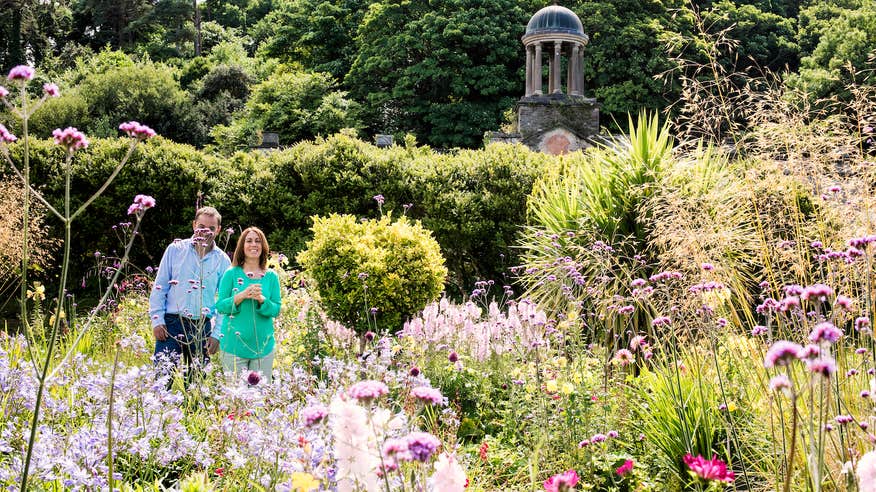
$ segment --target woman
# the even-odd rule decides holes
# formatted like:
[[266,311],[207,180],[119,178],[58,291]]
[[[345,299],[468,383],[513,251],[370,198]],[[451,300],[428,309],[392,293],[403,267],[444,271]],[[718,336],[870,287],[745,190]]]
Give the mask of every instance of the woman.
[[249,227],[242,232],[234,252],[231,267],[224,274],[220,282],[216,310],[224,315],[220,343],[222,368],[228,374],[238,374],[243,369],[262,373],[262,377],[267,383],[271,383],[275,344],[273,319],[278,315],[281,307],[281,295],[278,275],[272,270],[267,269],[269,247],[264,233],[256,227]]

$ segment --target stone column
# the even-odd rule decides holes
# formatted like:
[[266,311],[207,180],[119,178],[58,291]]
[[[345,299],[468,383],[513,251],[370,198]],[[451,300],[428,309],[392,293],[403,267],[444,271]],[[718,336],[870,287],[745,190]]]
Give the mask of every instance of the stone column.
[[535,56],[533,70],[533,82],[532,91],[533,95],[543,95],[542,88],[542,50],[541,43],[539,42],[535,44]]
[[562,94],[561,81],[561,59],[562,41],[554,41],[554,54],[552,64],[553,69],[551,75],[551,82],[552,84],[551,93],[556,94]]
[[557,69],[555,67],[555,61],[554,57],[548,54],[548,83],[547,94],[551,94],[555,91],[554,74]]
[[568,93],[571,95],[581,95],[581,90],[580,90],[578,73],[581,69],[579,63],[579,45],[575,42],[571,49],[571,54],[569,58],[568,66],[569,68],[567,76]]
[[581,95],[584,95],[584,82],[583,71],[584,45],[581,46],[578,52],[577,67],[578,65],[576,77],[578,81],[576,85],[578,90]]
[[532,95],[533,87],[532,78],[533,80],[533,48],[530,44],[525,47],[526,51],[526,67],[525,92],[525,96],[528,97]]

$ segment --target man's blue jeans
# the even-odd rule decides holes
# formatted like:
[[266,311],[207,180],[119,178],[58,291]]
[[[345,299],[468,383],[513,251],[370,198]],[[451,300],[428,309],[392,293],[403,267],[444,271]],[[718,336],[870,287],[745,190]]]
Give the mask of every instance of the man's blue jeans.
[[186,368],[186,380],[190,380],[193,373],[193,369],[205,366],[209,359],[206,348],[206,344],[212,330],[212,322],[211,318],[192,319],[176,314],[166,314],[164,318],[166,328],[169,336],[163,341],[156,340],[154,360],[160,374],[167,374],[182,360]]

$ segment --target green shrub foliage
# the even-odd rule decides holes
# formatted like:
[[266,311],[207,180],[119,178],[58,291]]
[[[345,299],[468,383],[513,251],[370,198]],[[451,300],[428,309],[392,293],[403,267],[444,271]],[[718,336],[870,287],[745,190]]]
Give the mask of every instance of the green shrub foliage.
[[[267,154],[242,151],[223,159],[159,137],[141,146],[108,189],[77,222],[73,245],[78,272],[70,272],[77,279],[92,267],[94,251],[110,254],[121,245],[112,226],[128,219],[124,214],[133,197],[140,193],[153,195],[159,203],[141,227],[142,242],[137,242],[131,262],[140,267],[156,266],[168,241],[191,234],[190,221],[197,204],[215,205],[222,214],[224,227],[256,225],[264,229],[273,248],[293,258],[311,236],[311,215],[327,216],[334,213],[376,218],[380,215],[373,196],[381,194],[387,199],[382,208],[398,217],[407,208],[406,215],[431,231],[448,258],[448,294],[456,298],[473,287],[476,280],[501,280],[508,267],[518,263],[518,251],[513,248],[522,223],[526,222],[526,200],[535,180],[553,157],[530,151],[523,146],[491,145],[484,150],[441,153],[412,144],[382,149],[340,133],[325,139],[299,143],[291,148]],[[74,160],[74,206],[107,177],[128,147],[123,140],[94,138],[88,148],[78,152]],[[63,150],[48,140],[31,141],[32,179],[52,199],[61,199]],[[10,146],[14,161],[21,162],[21,145]],[[11,169],[0,167],[0,176],[13,177]],[[61,227],[49,220],[49,227]]]
[[313,238],[296,258],[314,280],[327,312],[332,319],[340,320],[361,334],[371,328],[393,332],[400,330],[406,319],[440,296],[447,273],[438,243],[432,237],[418,222],[412,222],[403,216],[394,222],[387,216],[377,219],[359,221],[354,216],[334,214],[328,217],[314,217]]

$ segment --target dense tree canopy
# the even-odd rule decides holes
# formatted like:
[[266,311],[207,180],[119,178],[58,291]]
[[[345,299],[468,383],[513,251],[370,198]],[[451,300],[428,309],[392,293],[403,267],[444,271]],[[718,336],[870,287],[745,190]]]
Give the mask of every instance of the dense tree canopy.
[[[110,133],[110,120],[136,111],[140,120],[156,119],[164,135],[175,140],[218,149],[242,147],[263,131],[279,131],[287,144],[347,126],[359,128],[366,139],[375,133],[412,134],[421,142],[442,148],[480,146],[485,131],[498,129],[524,90],[524,51],[520,38],[530,17],[547,2],[500,0],[84,0],[0,0],[0,70],[27,62],[62,83],[65,96],[52,103],[52,116],[102,134]],[[724,74],[758,74],[768,69],[815,100],[829,96],[846,97],[842,90],[849,81],[871,83],[876,32],[876,11],[872,0],[570,0],[562,4],[577,13],[590,40],[584,52],[585,94],[600,100],[604,125],[623,120],[626,112],[667,108],[679,99],[678,58],[699,66],[717,64]],[[95,69],[90,59],[108,48],[125,53],[134,71]],[[712,45],[717,38],[726,41],[719,50]]]
[[523,90],[521,73],[522,61],[520,40],[529,15],[513,0],[436,0],[428,2],[411,2],[403,0],[386,0],[372,4],[359,29],[357,40],[358,54],[345,81],[352,94],[367,105],[368,123],[372,130],[380,132],[408,131],[438,146],[476,146],[484,131],[496,128],[501,112],[510,106]]

